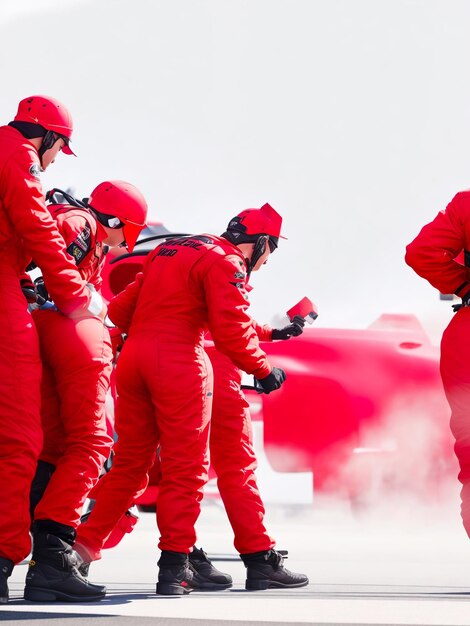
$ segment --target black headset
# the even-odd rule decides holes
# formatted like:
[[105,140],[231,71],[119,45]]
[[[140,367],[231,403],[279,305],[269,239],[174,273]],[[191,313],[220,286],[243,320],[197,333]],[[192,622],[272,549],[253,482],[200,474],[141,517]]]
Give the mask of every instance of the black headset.
[[248,264],[248,275],[250,275],[252,270],[256,265],[259,260],[263,255],[266,251],[266,249],[269,239],[269,235],[260,235],[257,239],[254,245],[253,252],[250,260]]
[[53,147],[56,141],[60,138],[55,132],[48,130],[44,136],[42,143],[38,151],[38,154],[42,165],[42,158],[45,152]]

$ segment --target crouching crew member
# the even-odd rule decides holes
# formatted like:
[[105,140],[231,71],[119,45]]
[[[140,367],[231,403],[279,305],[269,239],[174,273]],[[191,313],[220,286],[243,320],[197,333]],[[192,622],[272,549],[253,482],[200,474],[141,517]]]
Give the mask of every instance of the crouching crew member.
[[[98,479],[100,472],[112,446],[112,438],[107,434],[105,414],[105,397],[109,386],[113,355],[109,331],[100,319],[93,318],[75,320],[65,317],[50,304],[34,310],[33,317],[38,331],[43,368],[41,413],[44,441],[31,491],[33,554],[26,581],[25,599],[37,601],[63,600],[72,601],[87,601],[101,599],[105,594],[105,587],[91,584],[76,571],[76,558],[62,559],[73,545],[85,498]],[[79,201],[60,191],[67,203],[48,206],[65,241],[68,252],[89,287],[99,293],[101,288],[101,274],[107,248],[124,244],[131,252],[141,230],[145,227],[147,204],[139,190],[128,182],[114,180],[101,183],[93,191],[89,199]],[[53,190],[51,198],[57,197],[60,190]]]

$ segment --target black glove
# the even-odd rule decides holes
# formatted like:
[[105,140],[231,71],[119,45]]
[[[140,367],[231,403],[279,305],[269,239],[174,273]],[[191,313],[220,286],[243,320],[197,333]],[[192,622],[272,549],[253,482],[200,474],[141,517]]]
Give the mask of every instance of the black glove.
[[34,282],[35,288],[38,295],[37,303],[41,305],[47,302],[50,298],[42,276],[36,278]]
[[303,333],[304,328],[305,324],[305,319],[300,316],[294,316],[291,324],[281,329],[272,329],[272,340],[287,340],[294,336],[298,336]]
[[26,300],[29,304],[32,304],[37,302],[37,294],[33,287],[26,286],[22,286],[21,288]]
[[269,375],[262,379],[254,378],[254,385],[257,390],[261,393],[269,394],[271,392],[280,388],[286,378],[286,375],[283,369],[274,367]]
[[453,311],[456,312],[461,308],[470,306],[470,291],[468,291],[462,298],[461,303],[453,305],[452,306]]
[[22,291],[26,299],[29,304],[37,304],[41,305],[44,304],[44,301],[39,293],[37,288],[36,281],[33,283],[31,279],[25,276],[26,277],[21,278],[20,283]]

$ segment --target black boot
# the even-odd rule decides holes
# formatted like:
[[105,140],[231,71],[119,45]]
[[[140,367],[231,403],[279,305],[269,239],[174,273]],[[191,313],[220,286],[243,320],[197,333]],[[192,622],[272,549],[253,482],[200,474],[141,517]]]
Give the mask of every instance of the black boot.
[[72,602],[86,602],[99,600],[105,597],[106,590],[104,586],[90,584],[81,575],[77,569],[80,563],[78,556],[65,538],[74,535],[74,530],[70,527],[54,523],[58,528],[63,530],[62,537],[38,529],[46,525],[36,522],[33,526],[33,552],[26,579],[24,599],[37,602],[65,601]]
[[8,602],[9,596],[8,583],[8,579],[12,572],[14,564],[12,561],[2,557],[0,557],[0,604],[4,604]]
[[195,589],[194,573],[189,564],[188,554],[164,550],[162,550],[160,558],[158,562],[159,570],[158,582],[156,586],[156,593],[160,595],[184,595]]
[[246,590],[264,590],[270,588],[290,588],[306,586],[309,582],[308,577],[302,574],[291,572],[283,566],[283,554],[272,549],[267,551],[240,555],[247,569]]
[[211,590],[213,591],[226,589],[232,587],[232,578],[230,575],[223,573],[216,569],[208,558],[206,553],[201,549],[194,547],[192,552],[189,555],[189,562],[194,574],[194,581],[197,585],[197,588],[203,590]]

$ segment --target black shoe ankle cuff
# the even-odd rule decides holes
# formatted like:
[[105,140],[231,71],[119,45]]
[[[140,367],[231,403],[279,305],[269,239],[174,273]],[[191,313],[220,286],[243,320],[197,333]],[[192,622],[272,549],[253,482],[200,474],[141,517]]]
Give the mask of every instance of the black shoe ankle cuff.
[[39,520],[35,520],[31,529],[33,536],[36,534],[52,534],[73,547],[76,537],[76,531],[73,527],[50,520],[46,519],[41,519]]
[[240,557],[245,564],[254,562],[267,561],[271,554],[272,550],[271,549],[254,553],[240,554]]
[[159,567],[170,567],[176,565],[182,565],[188,561],[188,554],[186,553],[177,552],[165,550],[162,550],[160,558],[158,562]]

